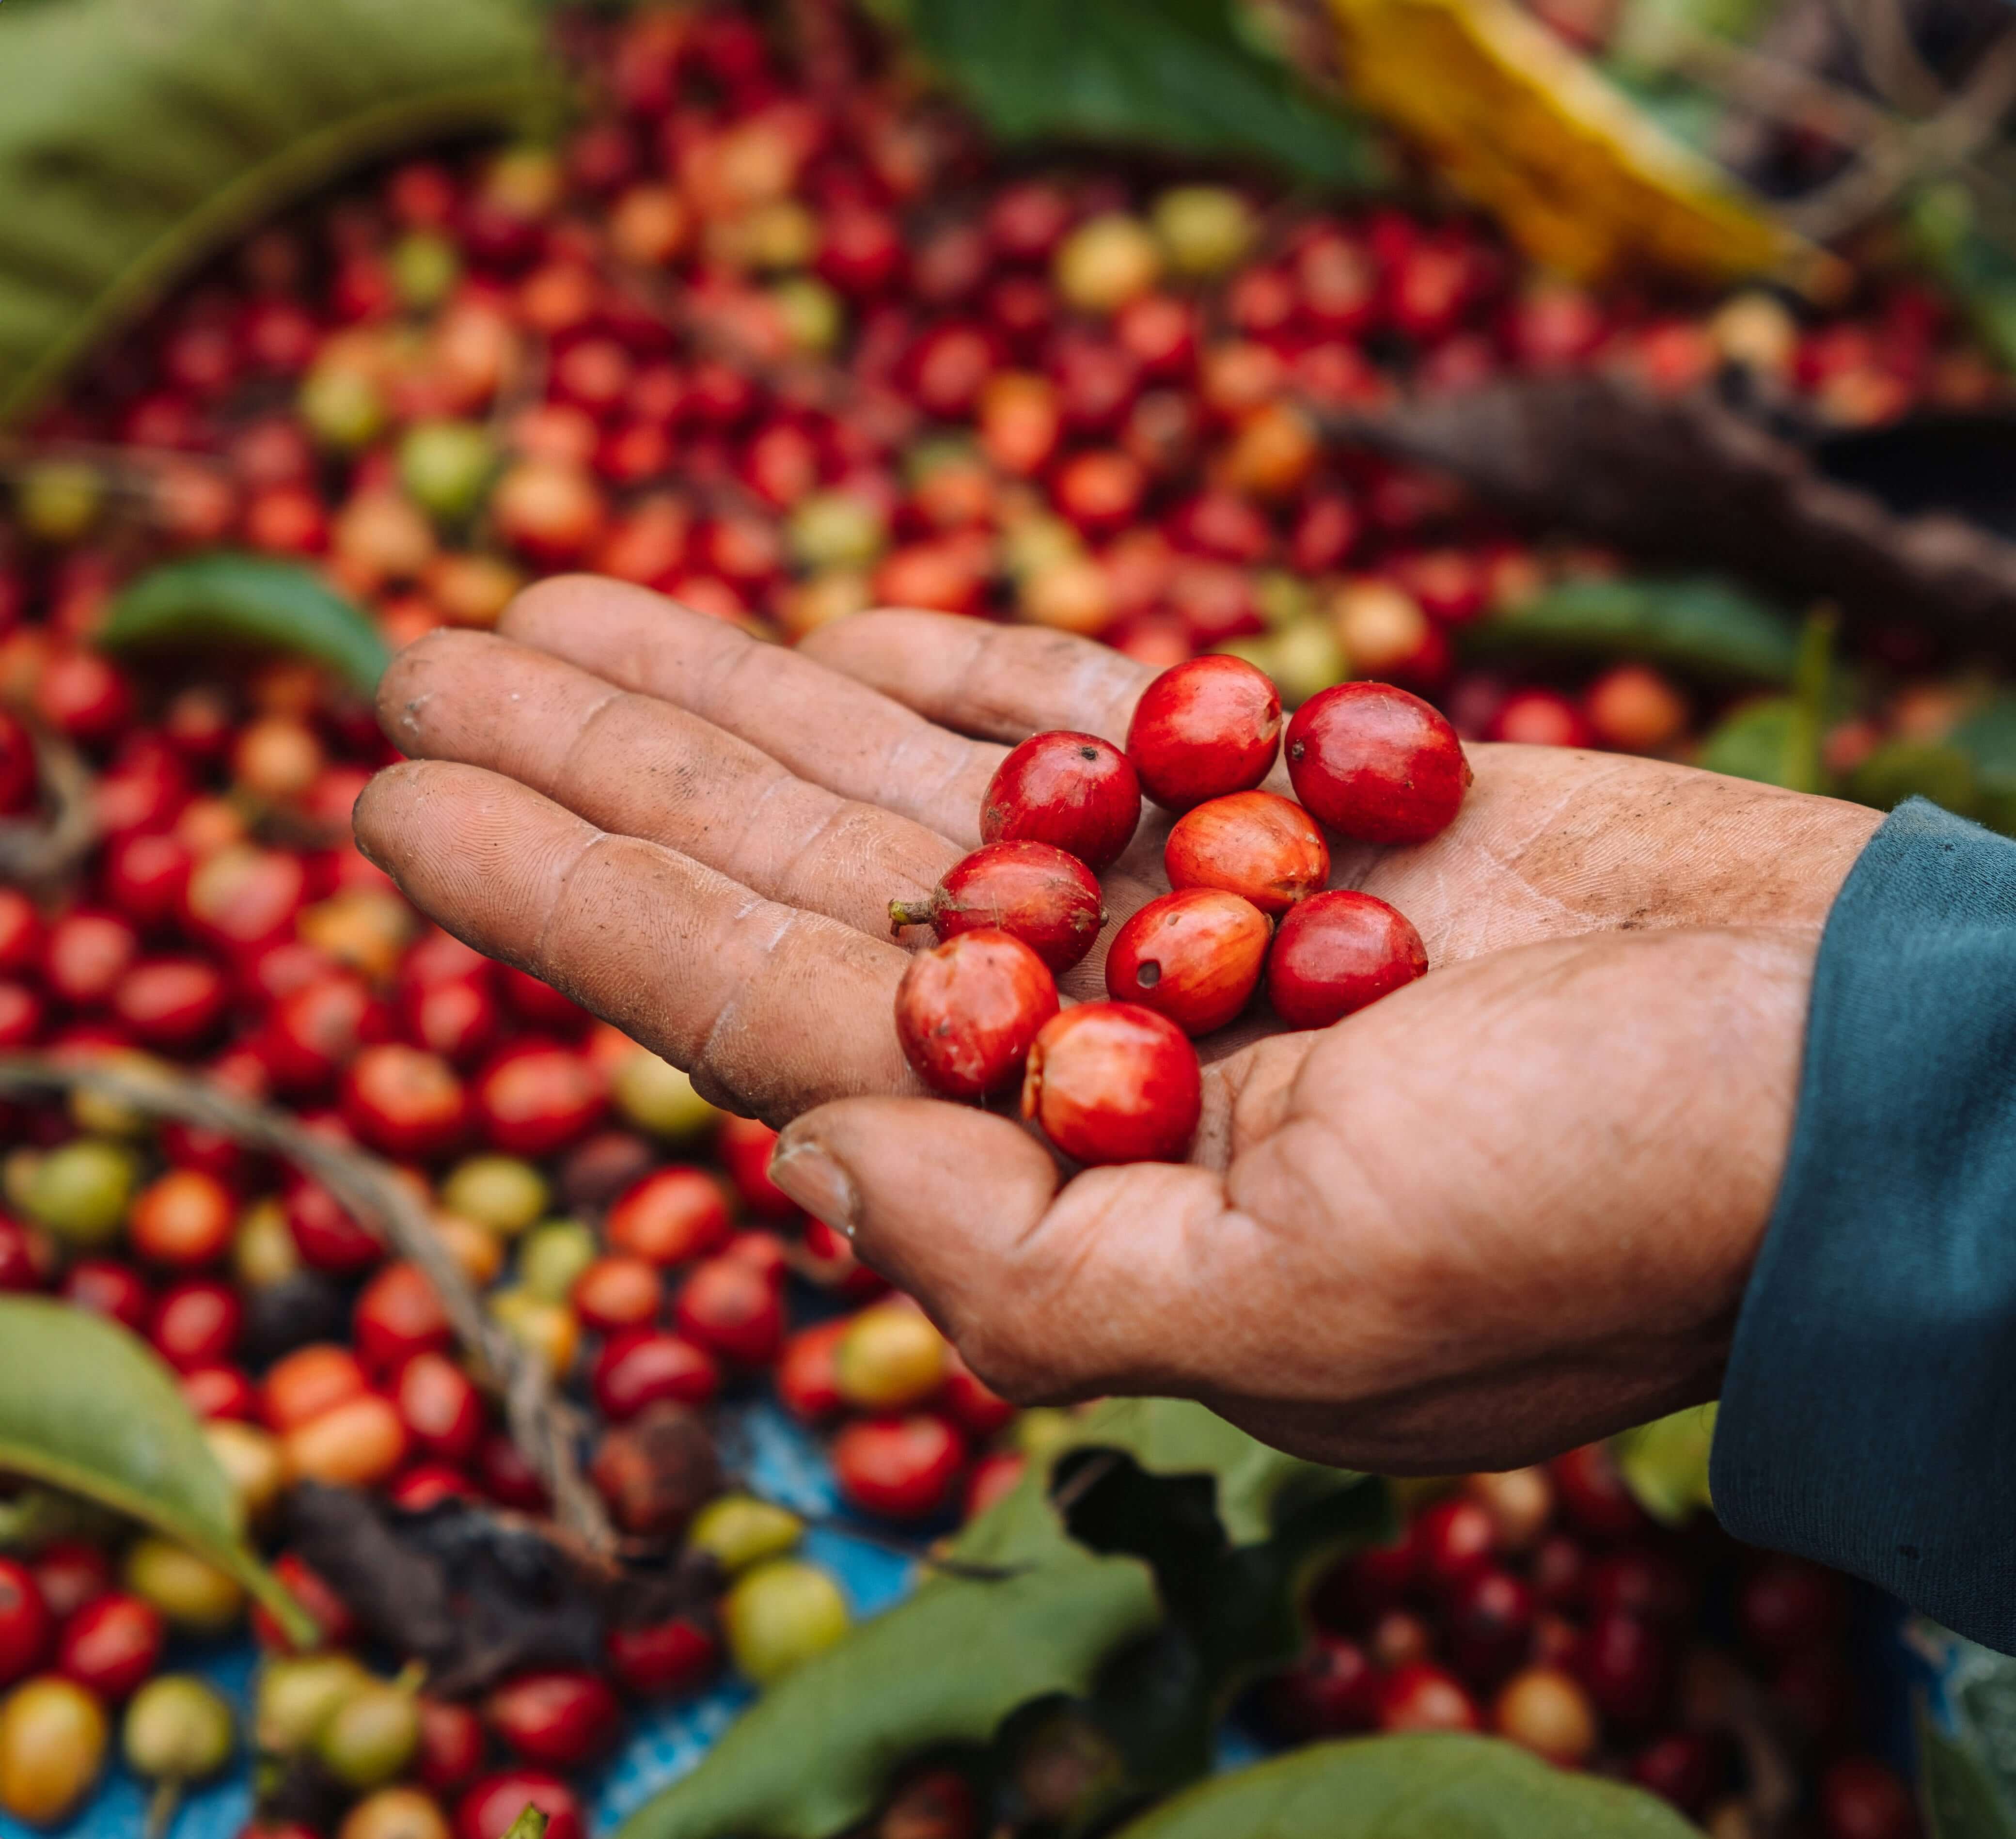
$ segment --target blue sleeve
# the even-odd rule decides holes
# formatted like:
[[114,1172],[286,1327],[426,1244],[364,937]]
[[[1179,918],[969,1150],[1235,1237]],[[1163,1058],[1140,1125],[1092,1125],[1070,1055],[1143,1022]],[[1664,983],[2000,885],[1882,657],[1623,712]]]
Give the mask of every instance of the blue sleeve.
[[1915,801],[1888,819],[1854,867],[1829,917],[1816,963],[1795,1134],[1780,1191],[1740,1312],[1715,1433],[1710,1481],[1719,1517],[1739,1538],[1820,1560],[1877,1583],[1959,1633],[2016,1654],[2016,844]]

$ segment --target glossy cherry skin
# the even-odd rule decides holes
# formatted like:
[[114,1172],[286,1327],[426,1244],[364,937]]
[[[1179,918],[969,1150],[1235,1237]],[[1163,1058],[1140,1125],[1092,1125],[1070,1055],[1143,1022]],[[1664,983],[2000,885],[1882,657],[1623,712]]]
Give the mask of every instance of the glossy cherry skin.
[[1033,841],[1003,841],[985,845],[956,864],[940,881],[927,903],[891,902],[892,927],[930,923],[942,941],[977,929],[1006,931],[1028,945],[1054,973],[1077,963],[1092,946],[1104,916],[1099,883],[1082,862],[1049,844]]
[[993,775],[982,802],[981,826],[983,841],[1035,840],[1062,849],[1095,872],[1107,866],[1123,851],[1139,824],[1142,792],[1136,769],[1123,753],[1096,736],[1057,730],[1034,736],[1013,748]]
[[591,1384],[598,1410],[610,1422],[625,1421],[661,1399],[698,1405],[710,1402],[719,1387],[719,1373],[715,1361],[706,1350],[686,1339],[660,1330],[642,1327],[613,1335],[598,1354],[592,1370]]
[[923,1413],[907,1416],[869,1418],[850,1423],[840,1431],[833,1445],[832,1458],[836,1480],[845,1499],[866,1512],[898,1519],[922,1518],[936,1512],[949,1499],[965,1460],[963,1440],[941,1419]]
[[1242,897],[1211,887],[1181,889],[1150,902],[1131,916],[1113,939],[1104,966],[1107,988],[1114,1001],[1140,1005],[1167,1017],[1193,1038],[1226,1025],[1243,1010],[1260,981],[1272,931],[1266,916]]
[[32,1671],[42,1659],[53,1632],[53,1621],[35,1578],[26,1566],[13,1559],[0,1558],[0,1685],[9,1685]]
[[56,1669],[103,1698],[115,1703],[128,1697],[153,1672],[160,1659],[166,1632],[163,1616],[152,1604],[130,1595],[113,1592],[85,1605],[64,1624],[58,1642]]
[[1383,844],[1421,843],[1437,835],[1454,820],[1473,776],[1453,726],[1426,701],[1389,684],[1354,682],[1323,689],[1299,707],[1288,725],[1285,750],[1291,779],[1300,802],[1325,826],[1354,840]]
[[1168,810],[1183,812],[1214,798],[1255,787],[1265,776],[1277,755],[1281,730],[1281,705],[1276,686],[1256,667],[1230,656],[1211,654],[1173,666],[1150,682],[1137,704],[1129,729],[1125,750],[1147,797]]
[[1450,1674],[1429,1662],[1417,1661],[1399,1667],[1387,1677],[1380,1690],[1377,1722],[1381,1731],[1476,1730],[1481,1722],[1478,1708],[1464,1686]]
[[702,1168],[680,1165],[657,1169],[626,1189],[610,1208],[605,1222],[605,1237],[611,1249],[661,1267],[708,1256],[725,1247],[733,1231],[728,1205],[718,1179]]
[[697,1623],[682,1616],[643,1626],[611,1628],[606,1638],[605,1648],[610,1669],[625,1691],[641,1697],[673,1697],[695,1690],[710,1679],[719,1665],[719,1643]]
[[1039,1031],[1059,1010],[1059,999],[1053,974],[1035,951],[1006,931],[983,929],[962,933],[913,958],[898,987],[895,1003],[896,1029],[905,1058],[926,1085],[945,1097],[974,1098],[1001,1089],[1014,1081]]
[[1277,794],[1257,789],[1211,801],[1184,814],[1172,827],[1165,848],[1164,864],[1173,887],[1215,887],[1239,894],[1267,914],[1279,916],[1323,886],[1330,871],[1330,852],[1319,826],[1299,805]]
[[1275,937],[1267,968],[1269,998],[1279,1017],[1293,1027],[1323,1028],[1423,975],[1428,967],[1425,948],[1413,925],[1387,903],[1356,891],[1334,890],[1312,895],[1284,915]]
[[484,1708],[487,1721],[518,1755],[528,1762],[560,1769],[575,1769],[607,1749],[620,1733],[620,1713],[613,1693],[597,1675],[584,1670],[554,1669],[519,1675],[501,1684],[489,1695]]
[[527,1769],[507,1771],[482,1778],[467,1790],[458,1805],[455,1820],[456,1839],[502,1839],[529,1801],[549,1816],[545,1839],[584,1839],[585,1828],[577,1798],[562,1780],[542,1770]]
[[1201,1074],[1195,1049],[1175,1023],[1136,1005],[1109,1002],[1083,1004],[1060,1013],[1039,1034],[1030,1054],[1022,1093],[1021,1114],[1039,1122],[1049,1140],[1062,1153],[1088,1164],[1183,1160],[1193,1138],[1201,1109]]

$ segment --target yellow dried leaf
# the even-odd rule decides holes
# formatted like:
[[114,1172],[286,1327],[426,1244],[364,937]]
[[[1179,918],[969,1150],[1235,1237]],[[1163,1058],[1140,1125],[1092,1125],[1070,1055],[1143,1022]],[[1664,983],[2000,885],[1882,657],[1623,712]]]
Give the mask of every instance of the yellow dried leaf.
[[1328,0],[1342,38],[1345,75],[1357,99],[1423,149],[1460,193],[1497,217],[1535,258],[1576,279],[1593,280],[1647,265],[1718,283],[1768,275],[1809,289],[1824,285],[1834,260],[1779,223],[1733,176],[1669,135],[1513,0]]

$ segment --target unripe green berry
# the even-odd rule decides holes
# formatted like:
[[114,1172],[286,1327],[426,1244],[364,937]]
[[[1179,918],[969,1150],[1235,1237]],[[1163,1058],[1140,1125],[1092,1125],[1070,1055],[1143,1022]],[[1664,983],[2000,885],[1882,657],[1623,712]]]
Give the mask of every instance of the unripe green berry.
[[744,1675],[761,1686],[772,1683],[841,1639],[851,1621],[846,1603],[833,1579],[824,1571],[800,1560],[776,1558],[757,1565],[739,1578],[722,1600],[722,1622],[731,1655]]
[[164,1675],[144,1684],[128,1705],[122,1731],[122,1750],[128,1765],[136,1773],[152,1780],[198,1780],[221,1769],[231,1757],[236,1738],[230,1705],[207,1682],[188,1675]]

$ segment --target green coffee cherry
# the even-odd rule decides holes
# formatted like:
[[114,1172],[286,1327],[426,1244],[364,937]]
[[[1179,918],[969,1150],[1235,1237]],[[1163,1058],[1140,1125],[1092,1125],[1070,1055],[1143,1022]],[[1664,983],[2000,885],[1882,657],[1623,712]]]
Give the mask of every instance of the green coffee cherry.
[[1201,185],[1174,187],[1158,196],[1151,211],[1152,225],[1171,268],[1179,274],[1199,279],[1221,274],[1237,265],[1251,247],[1255,229],[1253,213],[1240,194],[1226,187]]
[[394,288],[402,305],[412,309],[423,311],[439,305],[451,293],[461,275],[460,256],[454,243],[446,236],[428,232],[413,232],[400,239],[391,252],[390,270]]
[[569,1298],[576,1280],[598,1256],[600,1250],[594,1233],[585,1225],[571,1220],[553,1220],[538,1225],[524,1238],[519,1252],[517,1276],[523,1290],[547,1303],[563,1303]]
[[129,1703],[124,1722],[121,1746],[127,1764],[135,1773],[150,1780],[185,1782],[202,1780],[221,1769],[230,1758],[236,1742],[231,1707],[212,1686],[191,1675],[163,1675],[146,1683]]
[[456,523],[476,510],[496,469],[497,453],[487,431],[473,423],[439,419],[416,424],[407,431],[398,448],[398,478],[407,495],[430,515],[443,522]]
[[81,1138],[47,1153],[35,1168],[27,1185],[27,1210],[35,1222],[74,1247],[102,1247],[118,1236],[136,1183],[136,1168],[131,1153],[120,1145],[93,1138]]
[[49,460],[30,466],[17,488],[16,511],[20,527],[31,535],[50,544],[67,545],[80,540],[98,520],[104,500],[104,482],[97,469],[86,462]]
[[227,1574],[183,1547],[166,1539],[147,1535],[135,1541],[127,1553],[124,1570],[127,1588],[153,1605],[175,1625],[201,1634],[225,1632],[237,1621],[244,1606],[243,1588]]
[[879,508],[859,493],[841,488],[815,492],[801,501],[791,512],[787,534],[794,555],[808,567],[865,567],[875,561],[888,542],[887,520]]
[[265,1664],[258,1677],[254,1700],[254,1740],[261,1753],[281,1756],[292,1755],[309,1747],[343,1701],[376,1682],[355,1657],[343,1652],[272,1658]]
[[685,1539],[688,1549],[707,1553],[732,1577],[764,1560],[780,1556],[794,1549],[803,1534],[803,1521],[784,1507],[747,1495],[732,1494],[719,1496],[700,1510],[688,1527]]
[[447,1211],[472,1220],[500,1234],[513,1236],[527,1229],[545,1215],[550,1204],[550,1192],[543,1175],[529,1163],[509,1157],[488,1155],[468,1158],[452,1169],[440,1188],[440,1204]]
[[420,1731],[419,1714],[413,1694],[397,1684],[372,1679],[338,1704],[314,1740],[316,1755],[333,1776],[351,1789],[362,1793],[389,1782],[404,1771],[418,1748]]
[[808,275],[790,276],[772,287],[770,295],[779,311],[794,350],[816,356],[830,351],[837,344],[845,328],[845,306],[839,294],[826,284]]
[[757,1565],[739,1578],[722,1600],[722,1623],[730,1653],[743,1674],[759,1685],[770,1685],[839,1641],[849,1628],[849,1610],[837,1585],[826,1572],[799,1560],[774,1559]]
[[661,1138],[678,1142],[695,1137],[711,1126],[720,1114],[714,1106],[697,1094],[688,1074],[642,1048],[621,1063],[612,1082],[612,1093],[617,1108],[631,1123]]
[[311,434],[321,445],[350,451],[369,444],[382,430],[387,418],[387,407],[376,380],[355,365],[324,363],[311,370],[303,382],[298,400],[299,410]]

